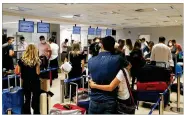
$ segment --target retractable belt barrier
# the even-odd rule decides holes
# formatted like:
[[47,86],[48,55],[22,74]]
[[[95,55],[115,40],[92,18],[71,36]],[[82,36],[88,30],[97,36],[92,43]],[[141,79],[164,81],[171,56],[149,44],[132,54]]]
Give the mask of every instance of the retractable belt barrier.
[[[168,87],[164,92],[160,94],[159,98],[152,108],[151,109],[149,113],[147,114],[150,115],[151,115],[158,105],[160,104],[159,110],[159,114],[162,115],[163,115],[164,103],[164,98],[163,100],[164,95],[168,92],[171,87],[176,79],[180,79],[180,76],[175,76],[175,77],[171,83]],[[177,75],[181,75],[180,71],[179,73],[178,71]]]
[[[41,70],[40,73],[43,73],[48,71],[57,70],[59,68],[49,68],[45,70]],[[9,77],[14,78],[16,77],[17,78],[21,77],[19,76],[21,75],[11,74],[13,75],[9,75]],[[8,77],[5,77],[1,80],[8,80]]]

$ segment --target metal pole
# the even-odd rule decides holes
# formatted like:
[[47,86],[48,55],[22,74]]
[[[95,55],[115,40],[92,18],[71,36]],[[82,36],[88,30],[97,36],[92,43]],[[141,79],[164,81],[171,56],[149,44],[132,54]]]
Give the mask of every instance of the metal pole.
[[64,103],[64,80],[60,80],[60,103]]
[[164,97],[163,93],[158,94],[160,95],[161,101],[160,99],[160,103],[159,106],[160,104],[159,109],[159,114],[162,115],[163,115],[164,111]]
[[177,78],[177,109],[181,108],[180,107],[180,73]]

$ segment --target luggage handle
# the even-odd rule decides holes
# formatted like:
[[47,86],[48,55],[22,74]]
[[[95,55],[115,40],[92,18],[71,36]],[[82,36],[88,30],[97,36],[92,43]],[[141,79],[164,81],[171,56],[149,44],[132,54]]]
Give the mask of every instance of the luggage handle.
[[78,84],[73,82],[70,82],[70,86],[69,97],[69,101],[71,104],[71,95],[72,85],[75,85],[76,87],[76,106],[78,102]]
[[[8,90],[11,91],[10,83],[10,79],[15,78],[15,87],[17,87],[17,79],[16,79],[18,76],[14,74],[15,75],[8,75]],[[19,77],[20,81],[20,88],[21,86],[21,79]]]

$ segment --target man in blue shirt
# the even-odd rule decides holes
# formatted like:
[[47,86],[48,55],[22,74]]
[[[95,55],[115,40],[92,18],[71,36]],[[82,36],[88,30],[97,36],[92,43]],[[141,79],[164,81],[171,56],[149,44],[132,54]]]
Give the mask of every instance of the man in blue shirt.
[[[113,55],[114,50],[115,40],[113,37],[107,36],[109,37],[102,38],[101,43],[101,49],[102,51],[96,56],[92,58],[88,61],[89,72],[91,73],[92,80],[96,83],[102,85],[107,85],[111,83],[111,82],[115,77],[119,71],[123,66],[121,62],[121,58],[120,55]],[[114,114],[116,111],[116,102],[117,92],[117,88],[111,92],[99,90],[97,89],[91,89],[90,100],[89,110],[89,114]]]

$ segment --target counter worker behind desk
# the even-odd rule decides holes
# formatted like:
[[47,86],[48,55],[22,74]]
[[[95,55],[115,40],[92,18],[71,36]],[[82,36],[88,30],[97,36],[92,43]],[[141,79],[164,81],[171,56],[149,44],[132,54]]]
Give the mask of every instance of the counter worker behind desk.
[[18,44],[17,59],[20,59],[22,56],[22,54],[26,49],[28,45],[26,41],[25,43],[25,39],[22,35],[22,37],[20,37],[20,42]]

